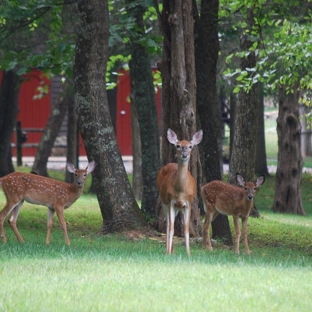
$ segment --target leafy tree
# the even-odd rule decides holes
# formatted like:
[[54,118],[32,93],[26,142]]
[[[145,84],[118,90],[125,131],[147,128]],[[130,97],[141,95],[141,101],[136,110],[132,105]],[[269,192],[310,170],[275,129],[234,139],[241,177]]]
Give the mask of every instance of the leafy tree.
[[[240,89],[238,100],[235,112],[235,126],[233,148],[231,158],[229,176],[229,181],[234,184],[235,184],[237,172],[243,175],[247,181],[252,181],[254,177],[256,154],[256,144],[258,120],[259,98],[259,83],[255,83],[250,86],[249,90]],[[251,8],[247,8],[246,13],[246,28],[242,30],[241,41],[241,51],[250,51],[247,55],[241,59],[241,71],[247,73],[246,78],[252,77],[252,73],[247,70],[256,66],[256,56],[254,52],[249,50],[254,44],[253,33],[253,29],[255,24],[253,11]],[[258,40],[256,36],[254,40]]]
[[[273,1],[268,3],[254,3],[257,7],[257,13],[255,20],[259,34],[261,38],[261,45],[256,41],[249,49],[249,50],[240,56],[247,54],[254,53],[258,56],[258,61],[255,66],[246,68],[244,71],[237,71],[238,75],[237,80],[239,82],[236,89],[244,88],[248,91],[255,84],[259,82],[265,82],[268,87],[276,92],[281,89],[280,103],[284,106],[284,110],[279,110],[278,125],[279,149],[279,159],[276,178],[277,178],[273,210],[286,212],[303,213],[301,202],[300,186],[301,182],[301,166],[302,160],[300,152],[300,139],[299,135],[295,135],[289,136],[287,121],[292,120],[294,124],[299,125],[297,114],[298,109],[291,108],[289,99],[298,103],[296,94],[300,90],[307,90],[311,88],[311,77],[309,74],[311,67],[310,57],[311,53],[311,44],[309,39],[311,35],[310,24],[306,22],[309,18],[311,11],[310,1],[302,1],[304,2],[292,1],[282,4],[277,1]],[[294,177],[291,184],[295,185],[296,193],[289,189],[289,177]],[[295,167],[285,160],[294,158]],[[291,96],[285,101],[285,93],[289,95],[293,93],[296,96]],[[290,192],[295,194],[290,203],[289,196]],[[281,183],[280,177],[285,177],[285,183]],[[267,31],[266,25],[275,32]]]
[[277,121],[278,147],[279,145],[278,158],[278,165],[276,175],[276,186],[274,200],[272,208],[273,211],[301,214],[305,214],[301,198],[301,183],[303,162],[301,152],[300,138],[299,101],[301,90],[307,90],[311,88],[311,58],[312,46],[310,41],[311,33],[310,26],[305,24],[299,24],[284,20],[278,36],[276,36],[282,46],[278,47],[273,47],[270,52],[274,53],[279,52],[277,62],[274,66],[281,66],[283,69],[283,75],[277,77],[273,80],[272,87],[279,89],[279,113]]
[[[176,132],[179,139],[183,139],[190,140],[197,130],[196,119],[196,87],[193,20],[192,7],[192,0],[186,0],[181,1],[173,0],[167,0],[163,2],[162,12],[158,11],[159,20],[164,38],[162,60],[160,66],[162,77],[163,132],[162,133],[162,161],[163,165],[175,161],[174,150],[169,145],[166,134],[168,127]],[[198,197],[192,204],[191,212],[190,235],[199,236],[201,228],[200,217],[200,212],[198,208]],[[196,150],[193,150],[190,162],[190,170],[196,181],[198,174],[198,154]],[[183,219],[178,215],[175,224],[175,233],[181,237],[184,230]],[[158,230],[165,231],[165,224],[161,208],[158,211]]]
[[77,36],[74,69],[75,96],[78,113],[78,123],[89,159],[96,160],[97,166],[93,174],[98,199],[103,219],[102,233],[106,233],[136,228],[145,226],[146,222],[133,195],[117,144],[108,106],[105,79],[108,56],[109,24],[108,1],[99,0],[89,1],[79,0],[78,5],[80,20]]
[[[22,75],[34,67],[41,68],[50,78],[53,73],[68,75],[72,74],[71,66],[72,62],[68,60],[73,49],[70,40],[71,33],[61,33],[62,25],[61,12],[62,14],[62,3],[57,3],[56,1],[39,3],[36,1],[28,1],[23,5],[15,1],[6,1],[6,4],[0,7],[1,13],[0,26],[0,37],[2,56],[1,69],[4,70],[14,72],[19,78],[16,85],[12,85],[12,89],[17,91],[22,80]],[[55,135],[47,136],[43,136],[36,158],[33,170],[39,173],[46,175],[46,163],[62,120],[60,118],[50,118],[45,131]],[[5,130],[1,133],[6,142],[10,142],[13,128]],[[8,97],[3,99],[3,105],[7,106],[6,111],[14,107],[10,100],[8,93],[2,93]],[[0,152],[0,159],[6,159],[6,156]],[[60,123],[58,125],[53,123],[53,120]],[[52,111],[51,117],[53,117],[53,113],[58,109]],[[62,119],[65,108],[61,114]],[[58,103],[62,103],[61,99]]]
[[[200,149],[203,160],[202,166],[203,168],[203,177],[201,183],[204,184],[214,180],[222,180],[221,171],[221,157],[218,143],[221,135],[220,118],[221,110],[219,105],[216,105],[217,101],[217,66],[219,50],[218,25],[219,0],[203,0],[201,3],[200,12],[196,11],[195,18],[195,53],[196,75],[197,92],[196,101],[200,123],[204,134]],[[213,233],[212,238],[222,238],[226,244],[232,245],[232,238],[227,216],[219,214],[212,225]]]
[[156,207],[158,198],[158,194],[156,184],[156,178],[157,172],[160,166],[159,135],[158,122],[154,87],[149,54],[147,52],[144,30],[145,27],[143,18],[146,11],[146,7],[132,0],[127,0],[128,8],[128,12],[134,20],[134,28],[135,32],[130,40],[131,60],[129,63],[130,69],[132,92],[132,105],[135,105],[138,117],[142,152],[142,172],[143,192],[141,209],[147,218],[155,220],[156,216]]

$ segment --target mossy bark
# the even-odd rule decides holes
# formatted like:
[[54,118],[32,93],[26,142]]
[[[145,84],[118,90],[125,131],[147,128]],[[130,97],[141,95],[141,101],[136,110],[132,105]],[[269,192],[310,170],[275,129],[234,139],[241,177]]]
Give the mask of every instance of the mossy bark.
[[[142,203],[141,208],[143,212],[148,219],[153,224],[156,218],[156,208],[158,197],[158,193],[156,183],[156,176],[160,166],[160,156],[159,133],[157,111],[153,78],[151,67],[150,58],[145,47],[135,40],[130,44],[132,57],[129,64],[130,68],[133,105],[135,103],[138,119],[140,131],[142,163],[142,180],[143,184]],[[129,11],[135,19],[137,27],[137,35],[140,39],[144,34],[144,23],[143,18],[145,7],[138,4],[135,6],[130,6]],[[129,4],[136,1],[126,0]]]
[[[171,146],[167,139],[167,131],[169,127],[176,132],[179,140],[190,140],[195,132],[199,130],[196,124],[196,86],[195,65],[194,42],[194,25],[192,0],[167,0],[163,2],[163,10],[160,16],[161,27],[164,36],[163,53],[163,57],[160,66],[163,86],[162,93],[163,117],[162,148],[162,164],[164,165],[170,162],[175,162],[175,149]],[[197,195],[191,207],[190,235],[194,237],[201,235],[200,212],[198,206],[199,198]],[[193,149],[190,162],[190,170],[196,182],[197,181],[199,165],[198,164],[199,157],[198,148]],[[175,221],[175,234],[179,236],[184,236],[184,228],[183,219],[180,212]],[[158,221],[157,228],[161,231],[165,231],[165,220],[159,204],[158,207]]]
[[275,212],[292,213],[301,215],[305,215],[301,197],[301,187],[303,160],[301,153],[301,144],[300,139],[301,127],[299,117],[299,107],[298,103],[299,97],[298,85],[294,87],[293,92],[287,94],[285,88],[281,88],[279,96],[279,111],[277,121],[278,147],[278,162],[276,174],[275,193],[272,209]]
[[105,82],[108,53],[109,25],[108,0],[102,0],[84,1],[80,0],[78,4],[80,15],[80,23],[77,34],[74,70],[75,93],[78,115],[78,124],[89,160],[95,160],[97,167],[93,173],[94,183],[103,219],[102,234],[138,228],[147,225],[144,217],[135,200],[123,163],[117,143],[109,109]]
[[[195,56],[196,70],[197,92],[197,101],[198,115],[200,122],[200,126],[204,133],[203,139],[200,147],[202,158],[203,177],[202,184],[208,183],[213,180],[222,180],[221,171],[221,157],[220,153],[219,142],[221,135],[221,107],[217,104],[216,92],[217,66],[219,49],[218,26],[218,20],[219,0],[204,0],[201,4],[201,10],[200,14],[195,14]],[[232,237],[227,216],[219,215],[212,224],[212,237],[215,239],[222,238],[227,245],[232,245]]]

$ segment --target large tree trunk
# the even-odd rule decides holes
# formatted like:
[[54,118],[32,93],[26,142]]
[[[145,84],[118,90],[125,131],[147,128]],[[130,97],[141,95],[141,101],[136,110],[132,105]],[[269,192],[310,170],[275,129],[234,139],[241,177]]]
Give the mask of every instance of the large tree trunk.
[[[140,131],[142,159],[142,169],[143,191],[141,208],[147,219],[155,223],[156,213],[156,208],[158,197],[158,193],[156,183],[156,176],[160,166],[159,133],[155,93],[152,72],[150,63],[150,59],[145,47],[138,43],[133,41],[131,45],[131,60],[129,64],[131,77],[132,95],[134,99],[137,111]],[[144,26],[143,17],[145,9],[142,5],[137,4],[129,9],[136,22],[138,28],[137,32],[139,37],[144,36]],[[128,0],[127,2],[132,3],[137,1]]]
[[[131,118],[132,140],[132,147],[133,161],[132,168],[133,166],[132,179],[132,187],[134,195],[136,199],[142,201],[143,188],[142,167],[142,151],[141,146],[140,129],[138,119],[137,109],[134,95],[131,95]],[[134,90],[133,85],[131,80],[131,90]]]
[[[245,181],[253,181],[254,179],[256,155],[256,147],[258,128],[259,91],[259,86],[258,83],[252,85],[248,93],[242,89],[239,93],[238,101],[235,114],[235,129],[233,147],[231,155],[229,178],[229,183],[236,184],[236,173],[240,173],[244,177]],[[241,67],[242,71],[246,71],[246,68],[254,68],[256,64],[255,52],[250,52],[249,55],[241,60]],[[241,37],[241,50],[248,51],[253,43],[248,33],[244,32]],[[249,31],[251,31],[254,24],[253,12],[249,7],[247,10],[247,18],[246,20]]]
[[[161,145],[161,161],[162,165],[165,165],[174,159],[173,150],[169,148],[169,144],[167,142],[167,131],[170,126],[171,116],[171,89],[170,85],[171,69],[171,30],[170,25],[168,21],[170,6],[169,1],[163,1],[163,8],[162,12],[157,11],[159,20],[160,27],[164,37],[162,52],[162,60],[158,65],[161,72],[162,80],[162,122]],[[158,200],[156,211],[157,215],[156,224],[156,229],[160,232],[166,233],[166,222],[165,217],[160,200]],[[156,5],[156,10],[158,10],[158,5]]]
[[78,5],[80,16],[80,24],[77,30],[77,36],[74,69],[75,95],[78,113],[78,123],[89,160],[94,160],[98,165],[93,173],[94,183],[103,219],[102,234],[137,228],[147,225],[144,217],[136,202],[126,173],[117,143],[109,110],[105,83],[106,67],[108,56],[109,22],[108,1],[100,0],[87,1],[79,0]]
[[278,147],[278,164],[276,173],[275,194],[272,210],[275,212],[292,213],[303,215],[306,215],[302,205],[301,194],[301,185],[303,161],[300,146],[300,137],[301,127],[299,119],[299,104],[298,106],[299,92],[297,87],[293,88],[293,93],[288,93],[287,95],[285,88],[280,90],[279,99],[279,111],[277,121]]
[[[204,179],[203,184],[207,183],[213,180],[222,180],[221,169],[221,156],[219,152],[219,146],[218,142],[221,132],[221,109],[219,105],[216,105],[216,87],[217,65],[219,49],[218,26],[218,20],[219,0],[203,0],[201,3],[201,14],[195,14],[195,53],[196,71],[197,93],[197,101],[198,115],[200,120],[201,128],[204,134],[200,150],[202,151],[203,165],[204,170],[203,175]],[[220,214],[212,224],[212,238],[222,238],[227,245],[232,245],[232,238],[229,224],[228,217]]]
[[0,159],[0,177],[8,174],[14,171],[11,154],[11,141],[14,128],[16,124],[16,120],[18,113],[18,108],[19,86],[21,81],[21,77],[17,75],[15,71],[12,70],[3,72],[2,81],[0,92]]
[[230,140],[229,159],[229,163],[231,162],[231,158],[233,147],[234,140],[235,134],[235,125],[236,115],[237,99],[237,95],[233,93],[231,93],[230,98]]
[[[78,156],[79,146],[78,135],[76,110],[74,98],[73,96],[68,99],[68,103],[67,110],[68,108],[67,123],[67,150],[66,155],[67,161],[71,163],[77,168],[79,164],[78,165],[78,160],[79,154]],[[65,182],[69,183],[73,183],[75,178],[73,174],[66,170]],[[73,92],[70,93],[73,95]]]
[[260,86],[259,100],[258,121],[258,130],[257,139],[256,154],[255,173],[258,175],[264,175],[268,176],[269,174],[267,166],[266,150],[265,141],[265,133],[264,112],[264,104],[263,85]]
[[[192,6],[192,0],[167,0],[163,2],[163,10],[161,16],[161,25],[164,36],[164,47],[161,68],[163,87],[162,97],[163,111],[162,157],[163,165],[175,161],[174,153],[174,149],[169,146],[166,134],[167,129],[170,128],[176,132],[179,139],[190,140],[195,132],[198,130],[196,124],[196,85],[194,51],[194,36]],[[200,213],[198,206],[198,195],[194,201],[191,208],[190,236],[199,236],[201,232]],[[190,170],[196,182],[197,181],[198,169],[198,150],[194,148],[190,162]],[[175,221],[175,234],[179,236],[184,236],[184,228],[183,219],[180,212]],[[157,229],[163,231],[165,228],[165,220],[163,216],[162,210],[158,210],[158,220]]]
[[64,86],[63,90],[60,94],[58,100],[54,104],[51,110],[50,115],[40,140],[39,144],[32,169],[32,172],[44,176],[48,176],[47,167],[47,163],[56,138],[62,125],[63,120],[67,110],[68,105],[68,101],[72,100],[72,94],[66,92],[66,86]]

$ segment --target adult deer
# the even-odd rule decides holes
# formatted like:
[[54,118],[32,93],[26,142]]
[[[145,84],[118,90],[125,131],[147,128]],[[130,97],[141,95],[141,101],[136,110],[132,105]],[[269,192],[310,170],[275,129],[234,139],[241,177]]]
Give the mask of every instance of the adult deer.
[[0,178],[0,184],[5,194],[7,200],[6,204],[0,213],[0,234],[4,243],[7,241],[5,234],[3,225],[5,217],[10,213],[8,221],[16,236],[19,242],[25,242],[18,230],[16,222],[22,205],[25,199],[29,203],[48,206],[48,215],[46,244],[50,244],[50,239],[53,223],[53,217],[56,210],[59,221],[63,230],[66,244],[71,245],[67,233],[67,227],[64,215],[64,209],[69,207],[79,198],[83,191],[84,184],[87,174],[91,173],[95,167],[95,162],[92,160],[84,170],[75,169],[73,165],[68,162],[66,167],[68,171],[75,174],[75,179],[74,183],[70,184],[34,174],[15,172]]
[[172,254],[173,250],[174,221],[177,214],[181,209],[184,213],[184,230],[186,245],[186,249],[188,256],[190,256],[189,237],[189,229],[191,206],[197,191],[196,182],[188,169],[188,165],[191,153],[193,147],[201,142],[203,134],[202,129],[194,134],[191,141],[187,141],[185,140],[179,141],[176,134],[173,130],[168,129],[167,136],[168,141],[175,146],[178,163],[169,163],[160,169],[157,175],[157,187],[159,191],[160,198],[166,218],[167,225],[166,234],[166,254]]
[[245,182],[242,176],[237,173],[236,176],[236,180],[241,187],[220,181],[216,180],[201,187],[201,194],[204,204],[206,215],[204,223],[203,236],[203,248],[207,248],[207,243],[209,248],[212,252],[212,247],[209,232],[211,222],[216,218],[219,213],[225,215],[232,215],[236,233],[236,252],[239,256],[239,245],[241,233],[239,226],[239,218],[242,218],[242,227],[244,238],[245,250],[246,254],[250,254],[251,252],[248,245],[247,228],[247,223],[250,212],[253,206],[253,200],[259,186],[263,184],[265,180],[265,176],[261,176],[254,182]]

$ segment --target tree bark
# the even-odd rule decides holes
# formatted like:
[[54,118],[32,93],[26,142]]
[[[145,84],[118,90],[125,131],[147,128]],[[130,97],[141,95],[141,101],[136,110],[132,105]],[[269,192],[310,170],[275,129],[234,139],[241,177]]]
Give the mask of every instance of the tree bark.
[[[153,82],[153,77],[151,68],[150,59],[145,47],[133,40],[131,45],[131,60],[129,64],[131,77],[132,95],[134,99],[137,111],[140,131],[142,160],[142,172],[143,188],[141,209],[146,217],[151,223],[155,223],[158,194],[156,183],[156,176],[160,166],[159,133],[157,111],[155,95],[155,90]],[[138,4],[129,8],[129,11],[135,19],[138,28],[137,35],[140,39],[144,34],[144,24],[143,17],[145,9],[143,5]],[[129,4],[137,1],[127,0]]]
[[[78,152],[79,149],[77,121],[76,109],[75,104],[74,98],[73,96],[68,99],[67,112],[68,112],[67,119],[68,119],[67,126],[67,152],[66,157],[68,162],[72,163],[77,169],[79,165],[78,160],[79,153]],[[69,183],[73,183],[75,178],[73,174],[72,174],[66,170],[65,182]],[[70,93],[73,95],[73,92]]]
[[66,92],[66,87],[64,86],[63,90],[60,94],[58,100],[54,104],[51,110],[50,115],[40,140],[39,144],[32,169],[32,173],[34,173],[45,176],[48,176],[47,167],[47,163],[56,138],[62,125],[63,120],[68,106],[68,102],[72,96],[70,93]]
[[4,176],[14,171],[11,154],[11,141],[18,113],[19,86],[22,80],[22,78],[15,73],[14,69],[9,71],[3,71],[2,82],[0,92],[0,138],[1,136],[0,145],[0,177]]
[[[217,65],[219,49],[218,26],[218,20],[219,0],[203,0],[201,3],[201,15],[196,12],[195,19],[195,55],[196,71],[197,93],[197,104],[199,120],[204,134],[200,150],[202,151],[203,167],[204,168],[202,185],[213,180],[222,180],[221,169],[221,158],[219,146],[219,141],[221,134],[221,109],[219,105],[216,105],[217,101],[216,90]],[[212,224],[212,235],[213,239],[222,238],[227,245],[233,245],[232,237],[227,216],[219,214]],[[196,5],[195,0],[192,5]]]
[[102,234],[138,228],[147,225],[144,217],[136,202],[126,173],[117,143],[109,110],[105,81],[108,52],[109,24],[108,1],[101,0],[85,1],[81,0],[77,2],[80,15],[80,23],[77,31],[77,35],[74,68],[75,96],[78,114],[78,124],[89,160],[93,160],[97,163],[97,167],[93,173],[94,183],[103,219]]
[[237,102],[237,98],[236,94],[231,93],[230,98],[230,141],[229,160],[229,164],[231,161],[231,157],[233,149],[233,146],[235,134],[235,128],[236,112]]
[[[195,132],[198,130],[196,124],[196,79],[195,74],[193,14],[191,0],[167,0],[163,2],[163,10],[161,16],[161,25],[164,36],[164,46],[162,63],[160,66],[162,75],[163,89],[162,95],[163,113],[162,156],[162,165],[175,161],[174,155],[174,149],[170,147],[167,139],[166,132],[169,127],[176,132],[179,139],[190,140]],[[190,235],[194,237],[199,236],[201,232],[200,213],[198,206],[198,195],[194,201],[191,208]],[[190,163],[190,170],[196,182],[197,181],[198,171],[198,150],[195,148],[192,152]],[[184,236],[184,230],[183,219],[180,212],[175,221],[175,234],[179,236]],[[158,222],[157,226],[158,230],[165,230],[165,225],[162,210],[158,208]]]
[[292,213],[302,215],[306,215],[302,205],[301,194],[301,187],[303,160],[300,147],[300,137],[301,127],[299,119],[299,104],[298,106],[299,95],[298,86],[295,86],[292,93],[287,93],[285,87],[280,90],[279,99],[279,109],[277,121],[278,147],[278,164],[276,173],[275,194],[272,210],[275,212]]
[[[130,99],[131,97],[131,118],[132,140],[132,146],[133,162],[132,185],[133,192],[136,199],[142,201],[143,188],[142,169],[142,153],[141,144],[140,129],[138,119],[137,109],[135,99],[135,97],[131,94]],[[131,82],[131,90],[135,90],[132,86],[132,79]]]
[[[229,182],[236,185],[236,173],[240,173],[244,177],[245,181],[253,181],[254,179],[256,155],[256,146],[258,130],[259,89],[259,85],[257,83],[252,85],[249,91],[241,90],[239,93],[238,101],[236,106],[235,119],[235,129],[233,146],[233,150],[231,154],[229,177]],[[256,57],[254,52],[250,51],[249,55],[241,60],[241,68],[243,72],[248,68],[254,68],[256,64]],[[244,32],[241,37],[241,50],[248,51],[253,43],[248,33]],[[252,10],[248,7],[247,12],[247,18],[246,20],[249,33],[254,25],[254,19]]]
[[263,85],[260,86],[259,100],[258,121],[258,128],[257,139],[256,152],[255,173],[258,175],[263,175],[268,176],[269,174],[267,166],[266,150],[265,139],[264,106]]
[[[167,141],[167,131],[171,124],[171,117],[172,119],[171,110],[171,88],[170,84],[171,74],[171,30],[170,25],[168,20],[169,16],[170,6],[170,1],[163,1],[163,8],[162,12],[157,11],[158,14],[159,24],[164,37],[163,45],[162,50],[162,60],[158,65],[161,73],[162,79],[162,122],[161,145],[161,162],[163,166],[170,162],[174,159],[173,149],[169,149],[169,144]],[[166,233],[166,222],[165,217],[160,200],[158,199],[156,210],[157,217],[156,222],[156,228],[159,232]],[[158,10],[158,5],[156,5],[156,10]]]

